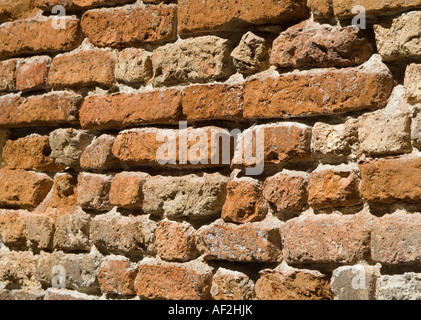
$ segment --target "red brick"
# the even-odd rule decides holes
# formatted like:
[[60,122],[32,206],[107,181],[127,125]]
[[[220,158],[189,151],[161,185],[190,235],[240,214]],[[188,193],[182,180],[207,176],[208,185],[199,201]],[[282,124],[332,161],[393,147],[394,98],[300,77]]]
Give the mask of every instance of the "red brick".
[[81,124],[84,128],[95,129],[118,129],[152,123],[174,123],[179,120],[181,113],[181,94],[179,90],[169,89],[169,90],[130,94],[122,93],[111,95],[96,95],[86,98],[80,111],[80,118]]
[[421,158],[415,158],[413,159],[384,159],[365,163],[360,165],[361,175],[361,194],[364,199],[373,202],[384,202],[388,203],[398,201],[421,202],[421,187],[419,183],[421,176]]
[[126,172],[116,174],[111,184],[110,195],[110,203],[120,207],[136,209],[140,209],[143,203],[143,193],[142,189],[144,184],[149,176],[148,174],[142,173]]
[[8,140],[3,150],[3,156],[4,160],[10,169],[21,169],[41,171],[59,171],[64,169],[65,167],[55,164],[49,156],[51,149],[49,145],[49,136],[37,136],[33,135],[15,140]]
[[281,226],[280,230],[284,260],[288,263],[338,263],[351,264],[368,258],[370,251],[370,244],[371,224],[374,217],[363,212],[356,215],[340,215],[336,214],[304,215],[290,220]]
[[0,92],[15,91],[16,89],[16,76],[15,74],[17,62],[18,60],[14,59],[10,59],[12,60],[0,61]]
[[51,62],[51,58],[47,56],[40,56],[29,59],[22,60],[18,63],[16,71],[16,88],[21,91],[28,90],[34,90],[43,89],[47,88],[47,80],[48,72]]
[[10,170],[6,168],[0,169],[0,180],[2,183],[0,186],[0,206],[8,206],[28,208],[34,208],[42,201],[50,190],[54,182],[47,175],[39,173],[30,172],[22,170]]
[[48,288],[45,295],[44,300],[59,301],[84,301],[97,300],[98,298],[99,297],[87,295],[73,290],[61,289],[52,288]]
[[101,292],[107,294],[130,295],[136,295],[134,284],[137,273],[137,268],[133,267],[129,260],[122,259],[118,260],[110,260],[112,259],[104,261],[102,265],[98,271],[98,279],[100,286]]
[[0,22],[9,21],[30,17],[35,14],[37,10],[34,9],[33,0],[2,0],[0,4]]
[[112,147],[115,141],[115,137],[107,134],[103,134],[92,141],[92,142],[82,153],[80,157],[80,166],[85,169],[100,170],[114,169],[119,167],[118,161],[112,154]]
[[161,265],[144,262],[139,267],[138,275],[136,279],[135,286],[138,296],[142,298],[153,299],[186,300],[203,300],[210,299],[210,290],[212,279],[212,274],[208,269],[192,268],[176,264]]
[[115,81],[114,75],[115,59],[115,55],[110,52],[99,50],[89,50],[85,51],[80,51],[73,53],[68,53],[55,57],[52,62],[49,74],[48,81],[49,85],[53,87],[95,86],[112,87]]
[[246,82],[244,97],[244,118],[284,118],[289,117],[341,113],[366,109],[377,109],[386,106],[393,87],[393,79],[390,73],[381,68],[372,70],[365,65],[355,68],[333,69],[323,69],[314,71],[267,77],[262,76]]
[[76,11],[98,7],[118,5],[122,5],[124,4],[133,2],[133,0],[65,0],[67,1],[59,0],[34,0],[34,5],[39,8],[45,11],[51,11],[54,6],[61,5],[67,10],[72,11]]
[[280,2],[275,0],[266,0],[258,2],[251,0],[232,1],[230,0],[208,0],[204,2],[198,2],[194,0],[179,0],[178,5],[179,33],[187,33],[200,31],[223,30],[231,31],[236,28],[253,24],[277,24],[288,21],[298,20],[308,16],[307,9],[303,0],[284,0]]
[[73,124],[77,123],[77,116],[82,97],[75,93],[63,91],[64,92],[53,92],[43,95],[35,96],[31,96],[27,98],[23,98],[17,95],[7,95],[0,98],[0,108],[3,112],[0,116],[0,128],[14,128],[40,126],[56,126],[67,123]]
[[184,89],[182,102],[183,108],[183,112],[186,116],[188,120],[198,121],[203,120],[242,120],[243,96],[243,89],[239,86],[234,86],[223,84],[212,84],[210,85],[199,85],[189,86]]
[[335,16],[341,18],[352,18],[356,15],[353,9],[355,6],[360,5],[364,7],[366,15],[370,17],[377,17],[380,15],[389,15],[392,13],[397,13],[408,10],[412,8],[416,8],[421,6],[421,0],[396,0],[392,2],[388,0],[332,0],[333,7]]
[[78,177],[78,202],[81,207],[85,209],[91,209],[103,211],[110,210],[112,206],[109,201],[109,193],[111,185],[112,178],[110,176],[97,174],[85,173],[80,173]]
[[325,170],[326,171],[314,172],[309,175],[308,182],[308,190],[309,196],[308,201],[309,205],[315,208],[338,207],[357,205],[361,202],[359,194],[359,189],[360,179],[355,171]]
[[81,41],[79,25],[79,20],[74,17],[63,17],[67,27],[63,29],[57,29],[53,28],[54,18],[48,18],[28,20],[20,20],[13,22],[5,23],[0,26],[0,57],[15,55],[32,54],[47,52],[56,53],[54,52],[66,51],[74,49],[79,45]]
[[130,6],[117,8],[105,9],[94,9],[84,13],[81,24],[83,31],[92,43],[97,46],[104,47],[108,46],[113,47],[144,44],[175,40],[176,22],[176,7],[173,5],[163,5],[151,6],[147,5],[144,7],[134,7]]
[[21,247],[26,245],[26,224],[25,219],[29,212],[22,210],[0,210],[0,240],[7,246],[12,248],[17,247]]

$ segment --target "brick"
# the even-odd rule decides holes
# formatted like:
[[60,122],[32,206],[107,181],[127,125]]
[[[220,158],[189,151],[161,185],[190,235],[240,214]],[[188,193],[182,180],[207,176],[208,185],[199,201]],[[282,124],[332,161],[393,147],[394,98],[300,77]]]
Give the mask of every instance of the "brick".
[[139,264],[138,274],[135,283],[135,287],[137,294],[140,298],[155,299],[184,300],[206,300],[210,298],[210,290],[212,279],[212,274],[209,267],[202,265],[197,266],[185,264],[165,264],[150,260],[146,260]]
[[307,5],[308,7],[311,11],[316,22],[317,21],[322,21],[330,19],[333,15],[333,9],[332,0],[307,0]]
[[101,211],[106,211],[112,209],[112,206],[109,201],[109,193],[111,186],[112,177],[107,175],[94,174],[88,173],[80,173],[78,177],[78,197],[77,197],[79,205],[84,209],[89,209]]
[[421,222],[421,214],[410,214],[403,212],[398,212],[394,214],[384,216],[374,222],[371,241],[371,255],[373,260],[383,263],[396,265],[421,263],[421,258],[420,242],[421,234],[420,230]]
[[158,123],[174,123],[179,120],[181,113],[181,91],[174,89],[146,92],[138,93],[121,93],[110,95],[94,95],[86,98],[80,111],[80,119],[82,127],[92,129],[119,129],[147,124]]
[[151,44],[175,40],[176,22],[176,6],[172,5],[163,5],[151,6],[147,5],[144,7],[138,7],[130,6],[117,8],[103,9],[95,9],[85,12],[82,18],[81,25],[84,33],[95,46],[104,47],[134,46],[144,44]]
[[280,227],[280,232],[282,240],[283,256],[285,261],[292,264],[303,263],[316,263],[320,264],[333,263],[349,264],[360,261],[369,256],[370,250],[370,241],[371,223],[374,217],[364,212],[354,215],[323,214],[317,215],[303,215],[288,221]]
[[87,295],[76,291],[63,289],[49,288],[46,291],[44,300],[59,301],[85,301],[96,300],[99,298],[91,295]]
[[417,103],[421,102],[421,64],[416,64],[412,63],[407,66],[405,76],[404,82],[406,95],[408,100],[412,103]]
[[93,251],[87,254],[66,254],[60,251],[57,251],[53,253],[41,252],[41,254],[37,256],[35,272],[35,278],[43,285],[49,287],[54,283],[57,283],[63,277],[65,289],[72,289],[86,294],[97,293],[99,292],[99,286],[97,276],[98,270],[101,265],[103,258],[98,252],[93,250]]
[[379,264],[372,266],[364,264],[358,264],[353,266],[343,266],[336,269],[333,272],[330,284],[331,291],[333,292],[335,300],[375,300],[375,292],[377,279],[380,277],[380,273],[381,265]]
[[0,5],[0,22],[10,21],[18,19],[30,17],[36,13],[32,0],[3,0]]
[[[4,57],[16,55],[44,53],[44,52],[53,53],[71,50],[79,46],[81,41],[79,23],[79,19],[72,17],[64,17],[62,18],[67,27],[63,29],[53,28],[55,22],[54,17],[50,18],[40,18],[28,20],[21,20],[5,23],[0,26],[0,57]],[[16,34],[23,35],[19,37],[15,37]]]
[[193,174],[179,177],[163,176],[156,176],[149,178],[143,186],[144,201],[143,206],[143,211],[150,214],[163,216],[172,219],[183,217],[196,218],[219,215],[221,211],[226,197],[226,187],[228,178],[218,173],[206,174],[199,176]]
[[324,69],[309,71],[305,71],[289,74],[268,76],[262,75],[246,82],[244,92],[244,117],[248,119],[253,118],[284,118],[296,116],[305,116],[342,113],[367,109],[377,109],[385,106],[393,87],[393,80],[389,71],[376,55],[366,63],[359,67],[339,69]]
[[94,138],[92,134],[86,131],[71,128],[67,129],[58,129],[51,132],[49,136],[49,143],[52,150],[50,156],[56,164],[64,165],[70,167],[79,168],[80,164],[80,158],[84,151],[91,143]]
[[184,88],[182,103],[184,116],[190,121],[213,120],[221,120],[242,121],[243,95],[243,91],[241,87],[236,85],[216,84],[209,85],[195,85]]
[[49,136],[43,136],[32,135],[15,140],[9,140],[7,141],[3,150],[3,158],[7,165],[11,169],[21,169],[41,171],[60,171],[65,167],[55,164],[49,156],[51,149],[49,145]]
[[280,222],[275,219],[249,224],[239,225],[223,223],[221,219],[212,224],[198,229],[199,249],[207,260],[225,260],[237,262],[274,262],[279,261],[281,252],[279,229]]
[[358,173],[352,170],[343,170],[339,169],[333,169],[320,171],[316,171],[310,174],[308,178],[308,204],[314,208],[343,207],[348,207],[362,203],[361,202],[359,191],[360,180],[358,176]]
[[131,262],[127,259],[118,258],[110,258],[103,262],[98,272],[98,279],[100,286],[101,292],[106,294],[129,295],[136,295],[136,292],[134,286],[135,279],[137,275],[137,268],[133,266]]
[[132,48],[128,48],[119,52],[117,56],[117,60],[115,68],[115,76],[117,80],[125,83],[132,84],[143,84],[147,83],[151,79],[153,75],[152,66],[152,62],[150,56],[147,51],[142,49]]
[[256,164],[263,160],[265,166],[283,166],[290,162],[306,160],[310,160],[311,127],[297,123],[281,122],[255,126],[244,131],[237,138],[237,149],[234,154],[233,165],[238,165],[242,164],[248,167]]
[[202,37],[190,38],[160,47],[154,50],[152,57],[152,61],[154,76],[153,81],[154,85],[159,86],[182,83],[197,82],[206,82],[227,79],[233,72],[230,55],[231,49],[231,44],[228,40],[214,36],[204,36]]
[[68,53],[57,56],[53,59],[48,77],[48,81],[49,85],[55,88],[66,87],[74,87],[81,86],[85,87],[94,86],[102,86],[108,88],[113,86],[115,81],[114,75],[115,59],[115,55],[114,53],[101,50],[87,50]]
[[45,300],[44,299],[44,295],[45,295],[44,291],[41,290],[37,288],[31,289],[33,288],[24,288],[26,289],[22,289],[10,290],[0,289],[0,300],[19,301]]
[[143,186],[149,177],[149,175],[145,173],[123,172],[116,175],[115,176],[112,182],[110,190],[110,203],[115,206],[132,209],[140,209],[142,206],[144,198],[142,190]]
[[45,89],[48,87],[47,83],[48,73],[52,59],[47,56],[38,56],[32,58],[21,60],[18,62],[16,70],[16,86],[17,90],[23,91],[28,90],[36,90]]
[[416,107],[412,118],[411,129],[411,138],[413,145],[419,149],[421,148],[421,114],[420,109]]
[[72,92],[62,91],[48,93],[43,95],[31,96],[27,98],[22,98],[17,95],[7,95],[0,98],[0,107],[2,111],[2,115],[0,118],[0,127],[5,128],[15,128],[41,126],[57,126],[61,124],[73,124],[77,123],[77,113],[83,97]]
[[407,159],[383,159],[360,164],[361,176],[361,194],[364,199],[371,202],[382,202],[389,203],[397,201],[417,202],[421,202],[421,190],[418,184],[418,177],[421,177],[421,159],[417,158]]
[[259,3],[252,0],[244,0],[238,2],[227,0],[222,1],[210,0],[200,4],[193,0],[180,0],[178,3],[178,9],[179,33],[187,33],[203,31],[225,30],[230,31],[236,28],[249,25],[272,24],[277,24],[306,18],[308,15],[307,9],[305,5],[305,1],[297,1],[285,0],[281,1],[265,0]]
[[307,179],[301,176],[280,173],[267,178],[264,183],[262,193],[266,200],[276,208],[275,212],[282,216],[287,216],[292,213],[294,216],[298,212],[306,205],[307,199]]
[[352,159],[356,157],[358,144],[358,119],[350,119],[343,123],[336,125],[332,125],[321,122],[314,123],[312,134],[312,151],[322,162],[333,163],[338,163],[350,158]]
[[5,145],[8,140],[9,134],[10,136],[10,130],[0,129],[0,169],[4,167],[6,164],[4,163],[3,156],[3,149]]
[[0,278],[3,283],[8,287],[39,287],[39,284],[35,276],[36,266],[36,259],[34,255],[30,252],[26,251],[12,251],[0,250]]
[[415,59],[421,57],[421,50],[419,45],[421,28],[420,24],[421,20],[421,12],[417,11],[404,14],[390,21],[387,21],[382,24],[378,24],[374,25],[374,29],[376,37],[376,41],[379,53],[384,61],[392,61],[406,59]]
[[342,27],[332,27],[326,24],[322,25],[318,23],[308,20],[300,23],[292,27],[281,33],[279,37],[274,41],[270,60],[273,65],[284,68],[291,68],[306,69],[317,68],[340,67],[350,67],[362,64],[368,60],[372,54],[372,47],[363,30],[352,26]]
[[154,241],[155,223],[149,219],[148,215],[136,216],[122,216],[114,210],[104,215],[99,215],[92,219],[90,229],[90,238],[97,247],[103,252],[126,256],[138,259],[145,253],[154,253]]
[[421,0],[396,0],[392,2],[385,0],[376,1],[374,0],[332,0],[333,7],[335,16],[341,18],[350,18],[356,15],[353,11],[354,7],[359,5],[365,7],[366,15],[370,17],[377,17],[380,15],[389,15],[392,13],[397,13],[421,6]]
[[34,208],[43,200],[51,188],[53,183],[50,177],[45,174],[38,173],[21,170],[10,170],[6,168],[0,169],[0,179],[2,183],[0,187],[0,205],[10,207]]
[[22,210],[0,210],[0,241],[9,247],[13,248],[26,247],[26,226],[25,219],[29,212]]
[[101,7],[117,5],[121,5],[133,2],[133,0],[67,0],[64,2],[61,0],[34,0],[34,5],[39,8],[45,11],[51,11],[54,6],[61,5],[67,10],[73,11],[77,11],[97,7]]
[[283,264],[274,269],[265,269],[260,272],[260,278],[257,280],[255,289],[257,300],[332,300],[332,295],[330,291],[328,277],[316,270],[296,269]]
[[0,92],[15,91],[16,89],[16,73],[15,75],[16,70],[17,60],[15,59],[10,59],[12,60],[1,61],[0,64]]
[[217,300],[253,300],[255,296],[254,289],[254,284],[252,280],[245,274],[237,271],[234,271],[220,267],[213,277],[211,291],[212,299]]
[[162,259],[168,261],[180,261],[180,262],[192,260],[198,257],[199,254],[196,248],[196,238],[195,229],[189,224],[185,222],[184,223],[180,223],[168,221],[162,221],[158,223],[155,233],[157,254]]
[[[151,128],[135,129],[127,130],[120,133],[115,140],[112,150],[113,155],[126,165],[132,167],[152,166],[183,167],[219,167],[228,166],[230,162],[228,149],[230,150],[231,139],[228,131],[217,127],[190,128],[179,130]],[[223,143],[221,148],[219,141],[222,136]],[[187,140],[186,147],[182,142]]]
[[32,214],[27,217],[25,222],[26,224],[26,233],[28,242],[32,248],[45,249],[51,250],[53,247],[53,243],[55,227],[55,216],[50,213],[46,214]]
[[91,144],[85,148],[80,157],[80,165],[83,169],[100,170],[113,169],[119,166],[118,161],[112,154],[112,147],[115,140],[115,136],[106,134],[103,134],[93,140]]
[[259,221],[264,219],[268,210],[268,205],[262,194],[262,184],[257,180],[249,178],[242,178],[228,181],[227,188],[227,196],[223,207],[221,216],[224,221],[228,222],[243,223]]
[[421,274],[417,273],[409,272],[408,273],[393,275],[384,275],[379,278],[377,282],[376,291],[376,300],[421,300],[421,294],[419,289],[421,285]]

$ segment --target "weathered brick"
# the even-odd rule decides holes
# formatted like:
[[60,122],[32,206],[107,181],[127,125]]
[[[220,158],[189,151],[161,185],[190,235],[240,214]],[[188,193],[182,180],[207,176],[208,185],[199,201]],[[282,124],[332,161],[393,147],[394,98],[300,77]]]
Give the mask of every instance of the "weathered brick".
[[112,87],[115,81],[114,75],[115,59],[115,54],[111,52],[100,50],[87,50],[85,51],[78,51],[56,56],[52,62],[48,77],[48,81],[49,85],[55,88],[57,87],[94,86]]
[[161,258],[167,261],[188,261],[197,258],[199,254],[196,248],[196,240],[195,229],[189,224],[185,222],[184,223],[180,223],[168,221],[160,221],[155,232],[157,254]]
[[92,43],[97,46],[104,47],[115,47],[128,45],[133,46],[141,44],[156,43],[167,41],[175,40],[176,22],[176,6],[172,5],[163,5],[151,6],[147,5],[144,7],[137,7],[133,6],[105,9],[94,9],[84,13],[81,23],[83,31]]
[[421,50],[419,44],[421,38],[420,34],[421,30],[421,12],[417,11],[401,15],[391,21],[387,21],[382,24],[378,24],[374,25],[374,29],[376,36],[376,41],[379,53],[384,61],[390,61],[406,59],[412,59],[421,57]]
[[129,295],[136,295],[136,292],[134,286],[135,279],[137,275],[137,268],[133,266],[131,262],[127,259],[121,258],[116,258],[110,257],[105,260],[98,271],[98,279],[100,286],[101,292],[106,294]]
[[138,296],[142,298],[153,299],[186,300],[203,300],[210,299],[210,291],[212,279],[212,273],[209,267],[203,264],[195,265],[191,264],[159,263],[153,260],[144,260],[139,265],[138,274],[135,283],[135,288]]
[[37,56],[32,58],[21,60],[18,62],[16,70],[16,86],[17,90],[23,91],[28,90],[32,90],[47,89],[47,83],[48,73],[52,59],[47,56]]
[[379,278],[376,285],[376,300],[421,300],[420,286],[421,288],[421,274],[419,273],[408,272],[408,273],[393,275],[384,275]]
[[89,295],[84,294],[73,290],[62,289],[52,288],[48,288],[46,291],[45,295],[44,300],[61,301],[84,301],[97,300],[98,298],[97,296]]
[[63,165],[75,168],[79,168],[80,164],[80,158],[84,151],[91,143],[94,138],[93,134],[86,131],[71,128],[67,129],[58,129],[50,133],[49,138],[49,143],[52,150],[50,156],[57,164]]
[[341,167],[328,170],[316,171],[310,174],[308,178],[308,195],[309,193],[308,201],[309,205],[315,208],[340,207],[345,207],[356,205],[361,203],[359,191],[360,180],[356,171],[352,170],[342,170]]
[[283,256],[287,263],[344,263],[348,264],[360,261],[367,257],[370,252],[370,239],[371,223],[374,217],[364,212],[352,216],[335,214],[305,215],[290,220],[281,226],[280,231],[282,240]]
[[0,108],[2,111],[0,118],[0,127],[5,128],[34,127],[35,126],[57,126],[61,124],[73,124],[77,123],[77,116],[80,105],[82,101],[82,96],[71,92],[63,91],[49,93],[42,95],[31,96],[27,98],[23,98],[17,95],[8,95],[0,97]]
[[342,27],[333,27],[327,24],[323,25],[307,20],[286,30],[274,41],[271,56],[271,64],[284,68],[291,68],[306,69],[317,68],[340,67],[349,67],[359,65],[363,63],[369,59],[372,53],[372,48],[369,41],[365,35],[363,30],[352,26]]
[[10,134],[10,130],[0,129],[0,169],[4,167],[6,164],[4,163],[3,156],[3,149],[5,145],[8,140]]
[[140,209],[142,206],[144,198],[142,189],[144,184],[150,176],[145,173],[123,172],[116,175],[113,180],[111,185],[109,198],[111,204],[120,207],[135,209]]
[[51,250],[53,247],[53,243],[55,227],[55,216],[49,212],[50,213],[44,214],[32,214],[26,217],[26,233],[28,242],[32,248],[45,249]]
[[193,0],[179,0],[178,5],[179,33],[187,33],[201,31],[226,30],[230,31],[236,28],[253,24],[259,25],[262,24],[277,24],[301,19],[308,17],[308,12],[304,0],[282,0],[281,2],[272,0],[265,0],[258,3],[252,0],[243,0],[239,2],[228,0],[209,0],[203,3],[199,3]]
[[411,129],[411,138],[413,145],[419,149],[421,149],[421,114],[420,110],[421,104],[420,106],[415,108],[415,111],[412,118]]
[[55,164],[49,156],[51,149],[49,145],[49,136],[43,136],[31,135],[15,140],[8,140],[3,150],[3,158],[9,169],[23,169],[41,171],[60,171],[65,167]]
[[109,192],[111,187],[112,177],[107,175],[94,174],[88,173],[80,173],[78,177],[78,195],[77,199],[80,206],[85,209],[91,209],[95,210],[104,211],[110,210],[113,206],[109,203]]
[[307,178],[303,176],[280,173],[267,178],[264,183],[263,190],[263,195],[267,201],[273,205],[276,209],[276,211],[281,217],[286,215],[288,217],[291,213],[295,215],[306,205],[307,199]]
[[10,59],[12,60],[0,61],[0,92],[8,91],[12,91],[16,90],[16,73],[15,75],[16,70],[17,60],[15,59]]
[[34,5],[42,10],[50,12],[54,6],[61,5],[67,10],[73,11],[77,11],[97,7],[103,7],[117,5],[121,5],[133,2],[133,0],[68,0],[64,1],[60,0],[34,0]]
[[122,216],[114,210],[104,215],[99,215],[92,219],[90,229],[90,238],[93,242],[100,250],[108,253],[124,255],[129,257],[140,258],[145,253],[154,253],[154,234],[156,226],[154,222],[149,220],[149,216],[145,215],[139,216]]
[[221,216],[224,221],[228,222],[243,223],[259,221],[264,219],[268,210],[268,205],[262,194],[262,184],[257,180],[249,178],[240,178],[228,182],[227,187],[227,196],[223,207]]
[[[230,162],[230,155],[229,151],[232,143],[229,132],[227,130],[216,127],[190,128],[180,130],[152,128],[134,129],[123,131],[117,137],[114,143],[112,150],[113,155],[126,165],[132,167],[151,166],[184,167],[219,167],[228,166]],[[219,142],[221,137],[223,142],[222,147]]]
[[421,159],[416,158],[402,159],[383,159],[360,164],[361,176],[361,194],[364,199],[373,202],[384,202],[388,203],[398,201],[421,202],[421,188],[418,181],[421,179]]
[[31,252],[27,251],[12,251],[0,250],[0,280],[10,287],[21,287],[25,286],[30,287],[39,287],[39,284],[35,276],[36,266],[36,258]]
[[359,67],[338,69],[325,69],[306,71],[290,74],[267,76],[263,74],[245,83],[244,104],[244,118],[284,118],[289,117],[341,113],[366,109],[377,109],[385,106],[393,87],[393,79],[388,69],[380,60],[377,54],[366,63]]
[[23,288],[25,289],[8,290],[4,289],[0,289],[0,300],[23,301],[44,300],[44,295],[45,295],[44,291],[38,288]]
[[377,17],[380,15],[389,15],[392,13],[396,13],[421,6],[421,0],[396,0],[392,1],[384,0],[332,0],[333,7],[335,16],[341,18],[351,18],[360,12],[358,11],[354,11],[354,7],[359,6],[364,7],[366,15],[370,17]]
[[153,52],[152,57],[152,61],[154,76],[153,83],[158,86],[192,82],[206,82],[226,79],[234,72],[230,57],[231,47],[230,41],[225,39],[214,36],[205,36],[201,37],[190,38],[160,47]]
[[142,49],[132,48],[127,48],[118,53],[117,58],[115,69],[115,76],[117,80],[125,83],[134,84],[140,84],[147,83],[151,79],[153,75],[152,66],[152,62],[150,56],[146,51]]
[[224,268],[220,267],[213,277],[211,291],[212,299],[217,300],[253,300],[255,296],[254,289],[254,283],[246,274],[236,271],[229,270]]
[[182,102],[183,112],[187,119],[192,121],[211,120],[242,120],[243,96],[243,91],[241,87],[236,85],[216,84],[212,84],[210,85],[197,85],[189,86],[184,89]]
[[400,212],[393,214],[384,216],[374,222],[373,227],[371,241],[371,255],[373,260],[387,264],[413,264],[421,262],[421,247],[420,243],[421,235],[421,214],[411,214],[404,212]]
[[33,0],[3,0],[0,4],[0,22],[16,20],[17,19],[26,18],[30,17],[36,13],[36,9],[34,9]]
[[2,209],[0,212],[0,241],[6,245],[12,248],[18,248],[26,245],[26,226],[25,219],[29,212],[22,210],[6,210]]
[[0,169],[0,180],[2,183],[0,186],[0,206],[7,206],[27,208],[34,208],[43,200],[53,185],[53,182],[51,178],[45,174],[25,171],[23,170],[11,170],[6,168]]
[[334,300],[375,300],[375,295],[376,283],[380,273],[381,265],[379,264],[372,266],[364,264],[359,264],[352,266],[343,266],[334,270],[332,276],[330,283],[330,288],[334,295]]
[[307,5],[308,7],[311,11],[316,22],[317,21],[321,21],[330,19],[333,15],[333,9],[332,0],[307,0]]
[[98,170],[102,170],[118,168],[119,164],[117,159],[113,156],[112,151],[112,147],[115,140],[115,136],[104,134],[93,140],[91,144],[83,151],[80,157],[80,166],[85,169]]
[[[42,53],[47,52],[56,53],[54,52],[66,51],[74,49],[79,45],[81,41],[79,23],[79,19],[67,16],[62,18],[66,26],[64,29],[54,28],[55,18],[40,18],[29,20],[20,20],[12,22],[8,22],[0,25],[0,57],[4,57],[16,55]],[[18,37],[15,35],[21,35]]]
[[206,259],[211,260],[224,260],[242,262],[272,262],[279,261],[281,252],[281,248],[279,232],[279,221],[275,218],[268,220],[249,224],[239,225],[223,223],[221,219],[212,224],[198,229],[199,249]]
[[255,286],[256,296],[257,300],[332,300],[332,294],[330,291],[328,277],[318,271],[313,270],[299,269],[292,268],[284,264],[282,264],[274,269],[265,269],[260,272],[260,277],[257,281]]
[[408,99],[411,103],[420,103],[421,101],[421,64],[416,64],[412,63],[407,66],[405,76],[404,83],[405,87],[406,95]]
[[177,177],[165,176],[157,176],[149,178],[143,186],[144,201],[143,206],[144,212],[156,215],[163,215],[169,218],[175,218],[184,217],[195,218],[218,215],[221,211],[226,197],[226,186],[228,178],[218,173],[212,174],[204,174],[203,176],[191,175]]
[[86,98],[80,111],[80,118],[81,124],[84,128],[97,129],[118,129],[146,124],[157,123],[174,123],[179,120],[181,113],[181,91],[174,89],[155,91],[139,93],[120,93],[112,95],[94,95]]

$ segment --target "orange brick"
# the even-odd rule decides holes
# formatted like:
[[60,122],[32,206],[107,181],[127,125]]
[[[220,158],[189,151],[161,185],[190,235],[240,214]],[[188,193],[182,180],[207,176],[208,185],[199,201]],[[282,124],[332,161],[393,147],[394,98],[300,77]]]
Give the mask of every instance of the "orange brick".
[[42,56],[24,60],[19,62],[16,72],[16,88],[21,91],[28,90],[32,90],[45,89],[47,86],[47,80],[48,72],[51,62],[51,58],[47,56]]

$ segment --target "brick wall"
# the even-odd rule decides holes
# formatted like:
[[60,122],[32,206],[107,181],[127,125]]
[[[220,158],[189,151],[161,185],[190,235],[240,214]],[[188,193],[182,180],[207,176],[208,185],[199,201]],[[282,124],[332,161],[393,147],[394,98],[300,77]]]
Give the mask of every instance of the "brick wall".
[[[421,273],[421,18],[421,0],[240,0],[85,0],[3,0],[0,6],[0,299],[214,299],[218,300],[287,299],[420,299]],[[58,18],[55,12],[67,12]]]

